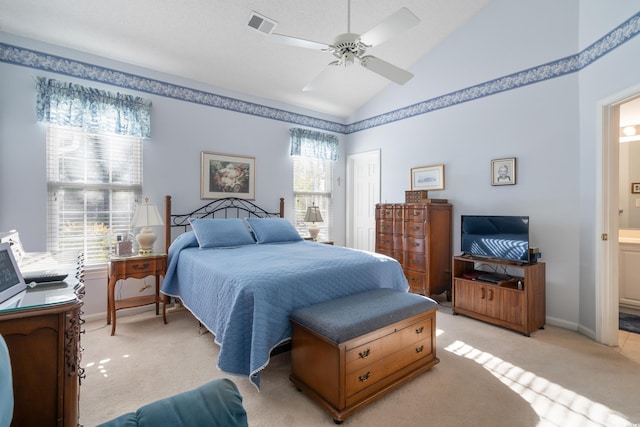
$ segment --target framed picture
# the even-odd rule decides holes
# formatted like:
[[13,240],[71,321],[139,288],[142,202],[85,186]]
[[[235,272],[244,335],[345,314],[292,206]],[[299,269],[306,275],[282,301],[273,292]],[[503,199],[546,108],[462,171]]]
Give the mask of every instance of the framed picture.
[[640,183],[636,182],[632,183],[631,184],[631,193],[636,194],[640,193]]
[[434,165],[411,168],[411,190],[442,190],[445,188],[444,173],[444,164],[437,165]]
[[491,185],[495,186],[506,185],[512,185],[516,184],[516,158],[504,158],[502,159],[495,159],[491,161]]
[[201,199],[212,199],[228,197],[235,197],[248,200],[255,200],[255,182],[256,166],[254,157],[238,156],[207,152],[201,152]]

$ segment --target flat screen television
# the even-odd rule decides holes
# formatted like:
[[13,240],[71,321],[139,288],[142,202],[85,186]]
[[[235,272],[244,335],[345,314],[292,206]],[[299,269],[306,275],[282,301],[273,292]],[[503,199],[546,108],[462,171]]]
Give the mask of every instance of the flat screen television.
[[529,250],[529,216],[498,216],[476,215],[461,215],[461,250],[463,254],[478,257],[510,261],[521,263],[530,263]]

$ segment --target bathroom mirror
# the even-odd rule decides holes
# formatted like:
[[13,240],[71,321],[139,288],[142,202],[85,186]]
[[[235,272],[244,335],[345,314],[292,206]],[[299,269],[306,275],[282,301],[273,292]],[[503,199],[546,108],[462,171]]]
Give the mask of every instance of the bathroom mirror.
[[619,170],[620,174],[619,205],[619,229],[640,229],[640,193],[633,192],[632,183],[640,183],[640,141],[633,141],[620,143],[620,165]]

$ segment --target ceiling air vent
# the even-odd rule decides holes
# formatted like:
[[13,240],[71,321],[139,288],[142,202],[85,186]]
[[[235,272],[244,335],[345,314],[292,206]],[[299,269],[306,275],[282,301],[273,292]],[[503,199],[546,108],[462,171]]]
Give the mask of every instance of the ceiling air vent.
[[271,34],[271,33],[277,24],[277,22],[264,16],[259,14],[252,10],[248,24],[248,25],[256,30],[261,32],[265,34]]

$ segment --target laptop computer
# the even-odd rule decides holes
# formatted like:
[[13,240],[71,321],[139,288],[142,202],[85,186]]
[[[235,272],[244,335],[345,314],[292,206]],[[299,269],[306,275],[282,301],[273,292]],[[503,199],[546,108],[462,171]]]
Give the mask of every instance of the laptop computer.
[[0,243],[0,309],[14,308],[18,306],[26,293],[27,285],[18,266],[11,247],[9,243]]

